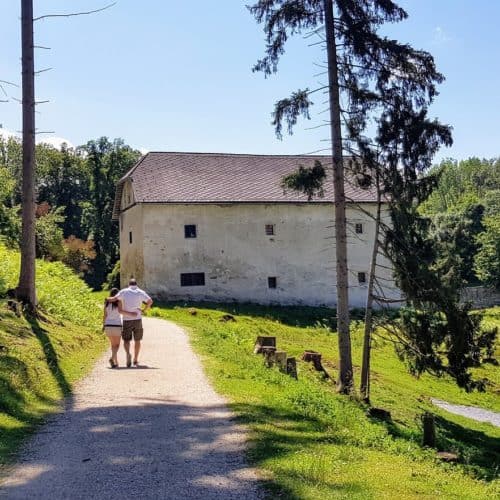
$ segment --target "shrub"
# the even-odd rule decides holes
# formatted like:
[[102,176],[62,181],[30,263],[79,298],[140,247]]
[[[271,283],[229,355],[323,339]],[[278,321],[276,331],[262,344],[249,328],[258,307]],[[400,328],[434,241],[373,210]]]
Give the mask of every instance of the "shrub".
[[92,260],[96,258],[96,253],[94,249],[94,242],[91,240],[85,241],[72,235],[63,241],[63,251],[62,262],[72,269],[81,276],[89,270]]

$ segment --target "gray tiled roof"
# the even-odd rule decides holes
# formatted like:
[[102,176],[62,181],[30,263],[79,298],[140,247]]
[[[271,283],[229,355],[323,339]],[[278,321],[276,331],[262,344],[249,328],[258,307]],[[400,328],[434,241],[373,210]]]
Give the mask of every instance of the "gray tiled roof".
[[[284,192],[280,185],[282,177],[294,171],[299,165],[312,166],[315,160],[320,160],[329,173],[325,186],[325,197],[315,198],[311,203],[324,202],[333,202],[333,189],[330,172],[331,156],[297,156],[197,153],[151,152],[143,157],[121,180],[117,190],[117,199],[121,194],[121,186],[125,180],[131,179],[136,203],[222,203],[231,202],[254,203],[304,203],[308,201],[306,196],[293,192]],[[358,188],[347,182],[345,189],[348,200],[358,202],[368,202],[376,200],[373,191]]]

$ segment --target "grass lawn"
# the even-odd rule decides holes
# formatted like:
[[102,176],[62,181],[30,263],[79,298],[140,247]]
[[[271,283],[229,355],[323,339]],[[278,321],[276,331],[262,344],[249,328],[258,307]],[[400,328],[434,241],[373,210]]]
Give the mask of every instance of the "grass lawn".
[[[337,336],[324,327],[329,310],[308,308],[281,308],[204,304],[169,304],[153,308],[152,315],[171,320],[188,328],[195,349],[201,354],[207,372],[217,390],[226,396],[237,415],[251,430],[250,461],[262,470],[272,497],[296,499],[355,498],[363,499],[376,498],[492,498],[500,495],[498,476],[500,445],[500,429],[453,415],[432,406],[430,398],[435,397],[456,403],[475,405],[500,411],[499,368],[490,365],[477,371],[478,375],[490,380],[487,393],[466,394],[449,380],[425,376],[417,380],[408,374],[389,343],[379,340],[375,342],[373,356],[372,405],[391,411],[393,422],[388,424],[366,417],[366,407],[355,399],[337,395],[331,382],[323,380],[308,364],[299,361],[299,381],[294,380],[274,369],[264,368],[261,356],[251,354],[256,335],[276,335],[279,348],[298,358],[306,348],[322,352],[325,369],[336,375]],[[459,452],[460,465],[440,464],[432,450],[421,449],[421,414],[428,409],[436,415],[440,450]],[[360,363],[362,339],[361,323],[353,322],[352,332],[354,363]],[[489,311],[486,320],[500,325],[500,307]],[[220,322],[221,316],[228,312],[234,315],[236,322]],[[196,308],[195,316],[189,311],[191,305]],[[356,366],[357,384],[360,366]]]

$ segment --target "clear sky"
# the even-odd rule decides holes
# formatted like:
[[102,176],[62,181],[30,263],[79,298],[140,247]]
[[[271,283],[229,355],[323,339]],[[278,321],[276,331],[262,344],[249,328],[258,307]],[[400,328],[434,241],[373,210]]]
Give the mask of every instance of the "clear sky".
[[[264,34],[244,6],[253,0],[119,0],[112,9],[90,16],[41,20],[36,25],[35,42],[52,50],[37,50],[37,69],[54,68],[37,76],[37,99],[51,102],[39,106],[38,129],[51,131],[77,145],[99,136],[120,137],[133,146],[147,150],[293,154],[312,152],[326,147],[327,130],[323,128],[306,130],[326,120],[321,95],[314,107],[312,121],[298,127],[293,136],[277,140],[270,124],[270,114],[274,102],[298,88],[313,87],[324,77],[314,77],[320,70],[312,64],[323,62],[324,54],[300,37],[291,43],[278,74],[266,80],[262,74],[252,74],[251,67],[264,50]],[[500,155],[500,46],[498,34],[500,1],[494,0],[401,0],[410,15],[409,20],[386,30],[390,35],[431,52],[447,78],[432,109],[434,115],[454,127],[454,146],[439,153],[437,159],[448,156],[460,159],[470,156],[491,157]],[[0,78],[20,83],[20,0],[3,0],[0,4]],[[107,4],[109,0],[35,0],[35,15],[94,9]],[[16,131],[22,126],[20,105],[13,100],[0,106],[0,122],[5,130]],[[20,97],[19,89],[7,88],[12,97]]]

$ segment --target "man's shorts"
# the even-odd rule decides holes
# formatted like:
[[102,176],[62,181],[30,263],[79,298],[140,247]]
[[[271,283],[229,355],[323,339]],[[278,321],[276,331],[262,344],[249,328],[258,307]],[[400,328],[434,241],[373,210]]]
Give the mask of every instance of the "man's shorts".
[[134,341],[138,341],[142,340],[143,336],[143,332],[142,319],[138,319],[134,320],[123,320],[122,339],[125,341],[130,341],[133,335]]

